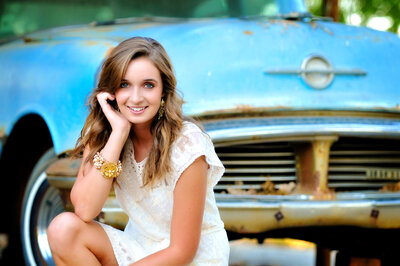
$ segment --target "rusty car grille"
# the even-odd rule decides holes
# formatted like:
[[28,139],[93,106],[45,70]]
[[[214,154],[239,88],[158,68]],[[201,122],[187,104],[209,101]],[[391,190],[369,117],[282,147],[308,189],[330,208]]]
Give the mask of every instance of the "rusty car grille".
[[[385,189],[389,186],[389,191],[400,191],[400,144],[400,140],[341,137],[332,145],[329,160],[328,187],[335,191],[350,191],[371,190],[375,191]],[[226,169],[225,174],[214,189],[216,193],[243,194],[272,194],[267,191],[262,191],[267,181],[276,189],[275,194],[282,187],[292,183],[295,187],[296,177],[296,158],[292,141],[272,142],[245,144],[238,144],[216,148],[217,153]],[[398,187],[392,188],[396,182]]]
[[274,143],[266,143],[234,145],[227,147],[217,147],[216,151],[226,169],[223,177],[215,188],[215,193],[234,193],[235,190],[259,190],[266,181],[271,181],[274,185],[278,185],[282,183],[295,182],[296,178],[296,174],[295,157],[293,149],[288,142],[278,142]]
[[329,171],[329,187],[337,191],[372,190],[382,189],[383,186],[400,181],[400,140],[360,138],[341,138],[332,145],[330,154]]

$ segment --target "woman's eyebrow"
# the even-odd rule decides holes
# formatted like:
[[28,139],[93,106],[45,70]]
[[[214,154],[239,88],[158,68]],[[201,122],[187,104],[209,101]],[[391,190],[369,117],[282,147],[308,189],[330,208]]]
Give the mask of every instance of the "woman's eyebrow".
[[[145,82],[149,82],[158,83],[158,81],[157,80],[152,78],[150,78],[142,80]],[[122,79],[121,82],[128,82],[129,84],[130,81],[126,79]]]
[[149,79],[145,79],[143,80],[148,82],[149,81],[157,83],[157,80],[156,79],[148,78]]

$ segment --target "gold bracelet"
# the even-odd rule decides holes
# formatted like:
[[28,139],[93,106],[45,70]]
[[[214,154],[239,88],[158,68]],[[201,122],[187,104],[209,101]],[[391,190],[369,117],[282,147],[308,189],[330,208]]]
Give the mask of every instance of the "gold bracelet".
[[93,161],[94,167],[100,171],[104,178],[108,179],[112,179],[118,177],[122,170],[122,164],[120,160],[119,160],[117,164],[110,162],[106,161],[102,155],[98,151],[94,156]]

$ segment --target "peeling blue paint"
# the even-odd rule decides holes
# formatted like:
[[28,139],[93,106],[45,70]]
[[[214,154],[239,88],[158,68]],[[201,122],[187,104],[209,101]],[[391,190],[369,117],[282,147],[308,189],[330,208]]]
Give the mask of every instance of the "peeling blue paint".
[[[40,114],[49,126],[57,153],[73,147],[81,129],[86,115],[84,104],[85,97],[95,85],[95,78],[106,52],[122,40],[134,36],[148,36],[156,39],[164,45],[174,64],[178,82],[178,88],[183,92],[185,100],[184,111],[186,115],[199,115],[220,110],[234,110],[244,106],[248,108],[268,108],[272,110],[351,110],[378,111],[400,113],[400,79],[400,39],[393,34],[328,22],[316,21],[311,22],[278,20],[225,18],[221,19],[192,20],[166,24],[154,23],[101,26],[83,26],[40,32],[29,35],[29,42],[19,39],[0,46],[0,98],[1,104],[0,121],[5,127],[6,135],[10,132],[13,124],[24,115],[30,113]],[[317,91],[308,86],[298,75],[284,76],[265,75],[264,71],[269,68],[299,68],[303,60],[312,53],[322,55],[336,68],[358,68],[366,72],[366,76],[336,76],[328,88]]]

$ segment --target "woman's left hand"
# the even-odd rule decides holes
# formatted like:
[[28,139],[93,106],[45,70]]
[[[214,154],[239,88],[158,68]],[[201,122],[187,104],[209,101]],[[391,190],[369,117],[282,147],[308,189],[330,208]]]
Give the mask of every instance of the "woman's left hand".
[[124,135],[128,135],[131,127],[131,123],[118,111],[108,102],[108,100],[113,101],[115,101],[115,97],[113,94],[106,92],[101,92],[96,96],[104,114],[109,122],[111,126],[113,131],[124,133]]

